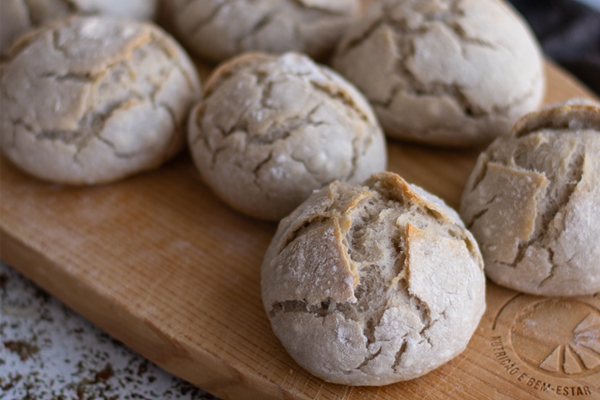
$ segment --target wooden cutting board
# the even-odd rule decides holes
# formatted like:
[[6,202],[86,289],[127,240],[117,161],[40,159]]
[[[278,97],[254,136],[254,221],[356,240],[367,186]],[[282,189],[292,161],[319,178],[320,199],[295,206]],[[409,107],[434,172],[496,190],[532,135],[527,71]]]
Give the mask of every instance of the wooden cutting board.
[[[167,370],[224,399],[485,399],[551,399],[568,396],[600,400],[600,294],[583,298],[546,298],[524,295],[489,284],[487,292],[488,309],[465,353],[420,379],[379,388],[332,385],[308,374],[289,357],[271,330],[260,299],[259,275],[260,263],[277,225],[248,218],[225,207],[200,181],[187,155],[183,155],[160,169],[104,187],[72,188],[44,183],[24,175],[4,159],[0,160],[0,257],[100,327]],[[440,196],[456,209],[463,186],[476,158],[478,150],[443,150],[389,141],[389,169]],[[554,66],[547,65],[549,83],[547,102],[559,101],[575,96],[593,96]],[[580,349],[585,341],[597,351]]]

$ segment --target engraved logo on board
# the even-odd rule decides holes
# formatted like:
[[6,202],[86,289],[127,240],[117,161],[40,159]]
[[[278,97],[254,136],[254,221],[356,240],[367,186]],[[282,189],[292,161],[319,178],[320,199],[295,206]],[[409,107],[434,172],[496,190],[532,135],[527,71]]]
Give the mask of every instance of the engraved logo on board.
[[489,344],[495,371],[514,382],[517,386],[541,398],[551,399],[557,396],[580,396],[597,399],[600,392],[600,292],[594,295],[572,298],[547,298],[506,291],[498,287],[496,291],[504,296],[503,304],[496,311],[496,315],[492,320]]
[[557,377],[570,378],[584,377],[600,372],[600,311],[588,304],[572,299],[548,299],[531,305],[522,310],[516,318],[510,330],[511,343],[519,358],[531,367],[545,374]]

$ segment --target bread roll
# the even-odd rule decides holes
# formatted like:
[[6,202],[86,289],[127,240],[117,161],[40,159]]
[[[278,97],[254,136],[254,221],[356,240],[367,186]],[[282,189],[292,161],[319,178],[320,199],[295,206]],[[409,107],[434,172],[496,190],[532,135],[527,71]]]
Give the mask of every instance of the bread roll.
[[360,0],[195,0],[170,0],[165,2],[166,23],[191,53],[213,62],[221,62],[245,52],[263,52],[279,54],[291,51],[306,53],[317,59],[323,58],[334,48],[343,32],[360,12]]
[[3,153],[19,167],[38,178],[54,182],[77,185],[107,183],[160,165],[180,150],[184,142],[183,127],[191,107],[201,96],[199,79],[194,65],[176,42],[155,25],[108,17],[72,17],[45,26],[22,38],[10,52],[7,62],[0,67],[0,109],[0,139]]
[[597,293],[600,288],[600,108],[589,101],[572,100],[566,103],[551,106],[539,112],[527,115],[516,124],[510,137],[499,138],[481,154],[465,188],[461,205],[461,215],[479,242],[485,261],[487,276],[498,284],[527,293],[549,296],[575,296]]
[[508,134],[517,119],[540,106],[544,92],[545,82],[541,52],[537,43],[525,22],[505,2],[493,0],[383,0],[344,35],[332,63],[333,67],[361,89],[372,104],[388,137],[435,145],[450,146],[470,146],[492,141],[495,137]]
[[220,67],[206,84],[204,100],[195,108],[190,117],[189,134],[190,147],[195,162],[204,180],[217,195],[233,208],[254,217],[270,220],[279,220],[291,212],[314,191],[335,180],[360,182],[372,174],[385,169],[387,157],[384,136],[368,103],[354,87],[334,72],[316,64],[307,57],[296,53],[288,53],[280,57],[263,54],[248,54],[232,60]]
[[6,56],[11,45],[21,36],[29,31],[46,23],[75,14],[86,15],[99,14],[143,20],[148,20],[153,18],[156,11],[158,0],[0,0],[0,57]]
[[463,351],[476,328],[485,309],[485,280],[481,255],[474,239],[464,227],[458,215],[438,198],[415,186],[409,185],[396,174],[387,172],[374,175],[362,184],[335,182],[315,193],[289,216],[282,220],[265,256],[261,272],[262,300],[275,333],[292,357],[311,373],[330,382],[351,385],[384,385],[418,377],[445,363]]

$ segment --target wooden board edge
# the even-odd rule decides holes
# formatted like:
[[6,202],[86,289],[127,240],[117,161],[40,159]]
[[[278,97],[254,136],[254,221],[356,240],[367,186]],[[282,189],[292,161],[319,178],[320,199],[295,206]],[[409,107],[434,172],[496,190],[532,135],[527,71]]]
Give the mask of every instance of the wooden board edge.
[[[547,98],[549,89],[551,85],[555,88],[556,83],[555,79],[559,76],[561,83],[561,92],[578,93],[578,95],[592,99],[596,101],[600,101],[600,96],[570,72],[562,67],[556,62],[546,57],[544,60],[546,79],[546,91],[545,95]],[[552,104],[552,100],[551,102],[547,104]]]
[[[195,351],[193,355],[189,349],[184,348],[175,337],[167,337],[149,323],[141,322],[128,310],[118,307],[108,298],[94,291],[57,266],[55,262],[36,249],[26,245],[23,241],[7,232],[4,227],[0,225],[0,258],[9,265],[18,265],[17,270],[44,290],[55,296],[66,305],[121,342],[167,371],[193,384],[214,395],[224,399],[273,400],[304,400],[308,398],[290,394],[271,380],[269,386],[265,387],[263,380],[249,378],[240,371],[220,359],[215,355],[207,352]],[[62,282],[61,287],[67,286],[74,289],[67,293],[53,282]],[[87,298],[86,302],[80,302],[81,298]]]

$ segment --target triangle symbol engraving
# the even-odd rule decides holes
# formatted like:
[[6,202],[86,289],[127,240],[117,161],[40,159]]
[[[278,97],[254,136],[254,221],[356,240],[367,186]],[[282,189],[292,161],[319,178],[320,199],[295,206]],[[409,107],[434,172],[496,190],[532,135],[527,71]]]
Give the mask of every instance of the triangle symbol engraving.
[[575,334],[580,333],[597,325],[600,325],[600,317],[592,313],[589,313],[579,324],[573,331]]
[[566,374],[573,374],[578,373],[582,371],[581,368],[578,363],[576,357],[570,349],[569,347],[565,347],[564,357],[565,356],[563,367]]
[[600,356],[597,354],[587,349],[582,347],[572,346],[572,350],[578,355],[584,364],[587,369],[591,370],[600,365]]
[[582,338],[578,340],[577,339],[577,344],[583,346],[584,346],[600,354],[600,341],[591,339],[592,338]]
[[545,370],[553,372],[558,372],[559,370],[560,352],[560,346],[557,346],[552,352],[552,353],[545,358],[539,366],[541,368]]

